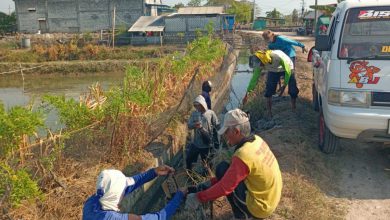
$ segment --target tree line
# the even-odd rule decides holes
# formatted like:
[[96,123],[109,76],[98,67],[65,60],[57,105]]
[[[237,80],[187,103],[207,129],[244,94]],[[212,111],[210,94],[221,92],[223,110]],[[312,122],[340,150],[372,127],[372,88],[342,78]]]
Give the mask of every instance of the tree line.
[[15,32],[16,30],[16,16],[15,12],[13,12],[9,15],[6,14],[2,12],[0,12],[0,35],[5,35],[3,34],[8,33]]
[[[253,1],[245,0],[240,1],[230,0],[190,0],[186,6],[181,2],[173,6],[176,9],[187,6],[193,6],[191,7],[202,6],[224,6],[227,8],[226,12],[230,14],[234,14],[236,17],[236,22],[241,23],[248,23],[252,22],[253,17],[253,13],[255,13],[255,17],[259,16],[261,12],[261,8],[257,4],[253,5]],[[282,18],[286,19],[287,23],[298,24],[299,20],[299,14],[297,9],[294,9],[291,14],[287,15],[283,15],[283,14],[275,8],[271,11],[265,12],[265,17],[270,18],[275,18],[280,19]],[[255,10],[252,8],[255,7]]]

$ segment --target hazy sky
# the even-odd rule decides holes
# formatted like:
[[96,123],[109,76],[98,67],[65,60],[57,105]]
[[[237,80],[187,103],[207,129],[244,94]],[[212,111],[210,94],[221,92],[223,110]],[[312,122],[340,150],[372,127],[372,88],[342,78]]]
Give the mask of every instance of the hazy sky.
[[[299,9],[300,12],[300,10],[302,2],[302,0],[255,0],[261,9],[262,14],[263,16],[266,11],[270,11],[274,8],[275,8],[284,14],[291,14],[294,8],[295,9]],[[10,5],[11,7],[11,11],[13,11],[15,7],[13,1],[11,0],[0,0],[0,11],[2,11],[8,13],[8,9]],[[181,2],[185,4],[190,0],[162,0],[163,4],[172,5]],[[334,3],[338,1],[336,0],[318,0],[318,4],[325,4]],[[315,1],[316,0],[305,0],[305,5],[307,9],[310,5],[314,5]],[[203,3],[207,1],[203,0]]]

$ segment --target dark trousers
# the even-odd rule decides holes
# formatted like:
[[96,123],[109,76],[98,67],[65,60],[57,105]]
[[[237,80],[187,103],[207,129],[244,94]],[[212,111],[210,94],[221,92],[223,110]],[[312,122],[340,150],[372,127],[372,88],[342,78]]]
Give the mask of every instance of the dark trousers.
[[[264,96],[267,97],[272,97],[272,95],[276,93],[276,89],[279,81],[280,81],[280,78],[284,76],[285,72],[268,72],[267,80],[266,83],[266,87]],[[292,99],[293,98],[297,98],[299,91],[299,90],[297,87],[297,85],[294,72],[292,73],[289,80],[288,85],[288,92]]]
[[209,163],[211,155],[210,152],[211,152],[211,148],[199,148],[192,144],[190,144],[186,155],[186,168],[190,170],[192,169],[192,163],[196,162],[198,158],[199,154],[201,156],[201,160],[206,162]]
[[[242,219],[251,218],[253,217],[249,211],[246,204],[246,197],[247,189],[243,181],[239,183],[239,184],[234,190],[231,194],[227,195],[227,198],[230,204],[235,218]],[[230,165],[226,162],[224,161],[220,163],[219,163],[216,168],[216,176],[218,180],[222,179],[222,178],[228,169]]]

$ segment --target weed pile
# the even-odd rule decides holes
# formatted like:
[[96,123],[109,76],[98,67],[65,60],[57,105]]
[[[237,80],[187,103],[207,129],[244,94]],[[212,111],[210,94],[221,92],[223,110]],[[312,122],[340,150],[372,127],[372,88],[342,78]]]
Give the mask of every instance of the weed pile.
[[[141,66],[128,66],[122,85],[104,92],[98,84],[92,85],[89,92],[78,101],[60,96],[47,95],[43,97],[43,105],[33,112],[31,107],[15,107],[6,112],[0,104],[0,175],[2,179],[0,186],[0,199],[3,218],[30,219],[80,219],[82,205],[86,198],[94,192],[94,184],[96,176],[101,169],[111,167],[122,168],[133,163],[138,172],[151,166],[151,155],[142,149],[156,137],[156,131],[152,122],[168,112],[164,117],[172,117],[177,113],[173,110],[177,106],[181,97],[186,95],[186,88],[192,88],[189,84],[197,71],[196,81],[205,79],[218,70],[225,54],[225,45],[219,40],[208,35],[199,37],[187,46],[185,54],[176,53],[172,56],[161,57],[157,62],[146,63]],[[39,128],[44,128],[44,116],[52,108],[58,113],[60,120],[67,128],[57,133],[49,131],[46,138],[39,137],[36,133]],[[61,53],[52,53],[66,60],[72,48],[60,48]],[[158,125],[161,132],[168,125]],[[93,48],[89,48],[93,54]],[[49,60],[51,55],[47,54]]]

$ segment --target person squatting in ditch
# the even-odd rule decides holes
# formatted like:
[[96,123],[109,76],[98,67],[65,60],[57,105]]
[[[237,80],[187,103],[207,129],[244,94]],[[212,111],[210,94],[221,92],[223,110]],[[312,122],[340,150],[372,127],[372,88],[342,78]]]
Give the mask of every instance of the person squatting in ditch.
[[212,88],[212,83],[209,81],[204,81],[202,84],[202,94],[200,94],[204,97],[207,104],[208,109],[212,110],[211,105],[211,99],[210,95]]
[[189,145],[187,150],[186,159],[186,168],[190,170],[192,169],[192,163],[196,162],[200,154],[202,161],[209,162],[211,156],[210,154],[214,147],[215,139],[214,131],[216,131],[219,127],[219,121],[216,115],[212,110],[208,109],[206,101],[202,95],[198,95],[195,99],[193,103],[195,109],[192,113],[188,121],[188,128],[194,130],[194,134],[193,141]]
[[217,132],[226,139],[228,146],[234,148],[234,153],[230,164],[224,161],[220,163],[216,166],[216,177],[211,179],[196,186],[189,187],[186,202],[186,208],[189,210],[196,210],[203,203],[214,200],[222,196],[226,196],[231,206],[235,219],[260,219],[269,217],[274,212],[280,201],[282,189],[282,177],[277,160],[266,142],[260,137],[251,133],[251,128],[249,119],[246,113],[239,109],[234,109],[225,114],[222,128]]

